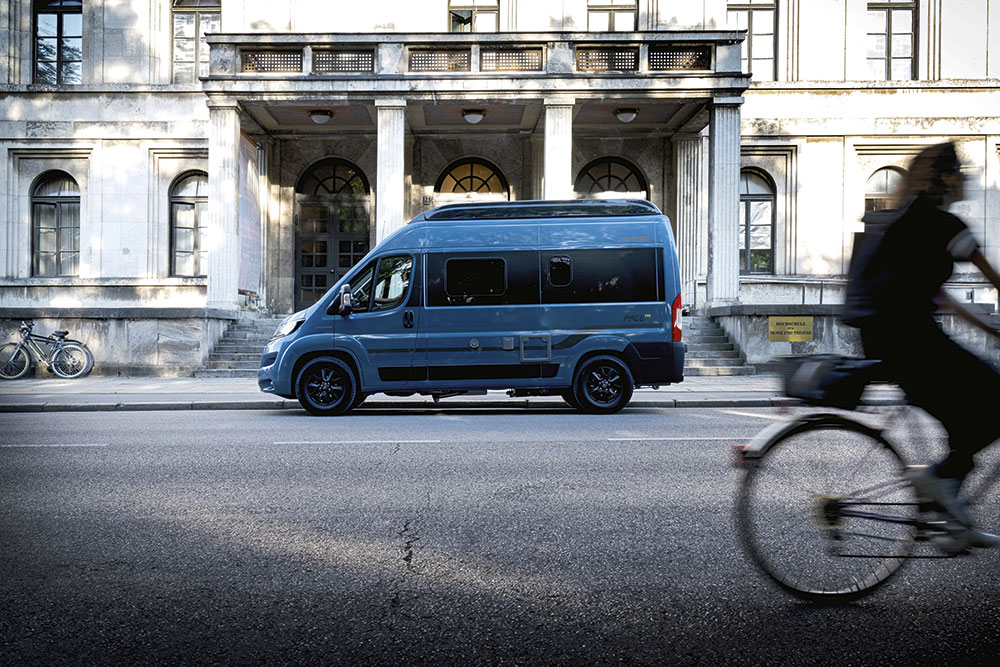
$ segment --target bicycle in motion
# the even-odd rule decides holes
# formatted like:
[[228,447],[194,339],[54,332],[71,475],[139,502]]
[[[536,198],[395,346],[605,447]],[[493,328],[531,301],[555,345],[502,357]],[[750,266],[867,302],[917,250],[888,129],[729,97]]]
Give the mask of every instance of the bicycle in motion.
[[[942,507],[920,496],[904,475],[910,465],[886,434],[905,419],[911,408],[905,405],[890,409],[886,422],[875,427],[836,412],[814,412],[765,428],[750,445],[735,447],[737,466],[744,472],[737,492],[736,523],[741,544],[752,562],[784,591],[806,601],[834,603],[853,601],[881,587],[906,561],[917,558],[948,558],[969,552],[956,537],[962,530]],[[865,385],[879,373],[878,361],[841,360],[840,370],[845,378],[854,373],[847,396],[808,396],[790,389],[786,373],[786,394],[830,407],[854,408]],[[1000,474],[1000,465],[966,496],[972,505],[981,501]]]
[[[0,346],[0,379],[14,380],[25,376],[31,367],[31,354],[47,366],[49,370],[59,377],[69,379],[85,376],[92,370],[94,363],[93,355],[83,342],[66,338],[69,332],[64,330],[54,331],[49,337],[31,333],[35,324],[31,321],[22,321],[19,327],[20,341]],[[43,350],[41,346],[47,346],[47,351]]]

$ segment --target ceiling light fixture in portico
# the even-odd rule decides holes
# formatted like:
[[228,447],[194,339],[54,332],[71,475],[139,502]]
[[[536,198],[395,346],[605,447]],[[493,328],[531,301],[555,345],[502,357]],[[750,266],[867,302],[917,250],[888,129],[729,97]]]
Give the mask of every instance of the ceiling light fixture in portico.
[[326,110],[313,110],[308,113],[313,122],[321,125],[330,121],[333,116],[333,112]]
[[461,112],[465,121],[471,124],[477,124],[482,121],[485,115],[485,110],[479,109],[465,109]]
[[638,113],[638,110],[634,108],[622,108],[614,111],[615,116],[621,123],[630,123],[635,119]]

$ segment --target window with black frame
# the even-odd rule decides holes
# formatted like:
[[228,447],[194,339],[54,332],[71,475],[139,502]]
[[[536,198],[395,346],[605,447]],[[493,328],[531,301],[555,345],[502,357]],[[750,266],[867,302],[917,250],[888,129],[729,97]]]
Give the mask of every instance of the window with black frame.
[[41,277],[76,276],[79,272],[80,211],[80,192],[78,184],[69,174],[61,171],[52,171],[43,175],[32,190],[32,275]]
[[729,22],[739,30],[746,30],[747,34],[742,44],[741,62],[743,71],[749,71],[757,81],[772,81],[777,79],[776,57],[777,39],[777,23],[778,5],[774,0],[744,0],[740,2],[729,2],[728,7]]
[[885,0],[878,2],[869,2],[867,7],[866,26],[866,59],[870,78],[877,80],[916,80],[916,47],[917,3],[913,0]]
[[595,32],[631,32],[637,30],[637,17],[638,13],[636,0],[588,0],[588,31]]
[[171,188],[170,201],[171,247],[172,251],[171,274],[175,276],[204,276],[207,272],[207,247],[205,242],[207,225],[207,202],[208,176],[202,172],[193,172],[182,176]]
[[764,174],[755,170],[746,169],[741,171],[740,186],[740,218],[739,225],[740,247],[739,252],[740,272],[746,274],[769,274],[774,272],[775,189],[769,178]]
[[449,4],[449,31],[453,33],[491,33],[499,31],[499,0],[451,0]]
[[81,0],[41,0],[34,3],[34,84],[67,85],[82,83],[82,48],[83,44],[82,4]]
[[205,35],[221,30],[221,0],[176,0],[173,4],[172,23],[172,79],[174,83],[192,83],[198,80],[198,76],[207,76],[209,64],[209,50]]

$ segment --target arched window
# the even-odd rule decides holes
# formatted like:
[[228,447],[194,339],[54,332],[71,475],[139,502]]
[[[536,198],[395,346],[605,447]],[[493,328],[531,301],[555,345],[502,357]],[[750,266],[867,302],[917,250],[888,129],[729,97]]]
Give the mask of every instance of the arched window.
[[34,34],[35,38],[34,61],[34,83],[57,85],[78,84],[82,83],[82,0],[37,0],[34,5]]
[[205,237],[207,218],[207,202],[208,176],[202,172],[193,172],[184,175],[175,182],[170,192],[170,209],[172,260],[172,276],[205,276],[207,271]]
[[893,167],[884,167],[875,171],[869,178],[866,185],[865,198],[865,212],[890,209],[894,206],[895,194],[901,184],[905,174],[903,170]]
[[362,171],[348,161],[336,158],[331,158],[320,161],[311,167],[300,179],[296,187],[296,193],[312,196],[323,196],[343,194],[366,195],[370,192],[368,181]]
[[762,172],[745,168],[740,175],[740,222],[739,226],[740,248],[739,252],[741,273],[774,273],[774,263],[775,189],[770,179]]
[[435,192],[441,194],[451,194],[472,196],[479,195],[499,195],[505,199],[509,198],[509,191],[507,182],[502,173],[496,166],[484,160],[476,158],[464,158],[447,166],[435,185]]
[[60,171],[51,171],[41,177],[32,191],[32,210],[33,244],[32,260],[34,276],[78,276],[80,223],[80,192],[76,181],[67,173]]
[[647,199],[648,193],[647,182],[639,170],[631,163],[623,159],[609,156],[600,158],[589,163],[581,170],[575,182],[574,189],[578,196],[587,197],[605,197],[609,196],[628,197]]
[[207,33],[219,32],[221,23],[221,0],[175,0],[173,4],[172,28],[173,50],[173,83],[190,83],[196,81],[198,76],[208,76],[209,50],[205,37]]
[[296,185],[296,289],[295,304],[297,309],[304,308],[314,303],[341,277],[368,253],[370,245],[370,188],[364,173],[355,164],[339,158],[327,158],[314,164],[303,173]]

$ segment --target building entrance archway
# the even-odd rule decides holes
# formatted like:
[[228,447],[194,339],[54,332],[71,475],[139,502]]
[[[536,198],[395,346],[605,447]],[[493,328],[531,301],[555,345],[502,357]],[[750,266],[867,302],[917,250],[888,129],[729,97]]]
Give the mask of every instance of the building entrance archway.
[[338,280],[367,254],[370,246],[371,212],[370,186],[364,173],[354,163],[338,158],[326,158],[313,164],[300,176],[295,189],[295,249],[296,258],[295,295],[295,309],[300,310],[313,304]]

